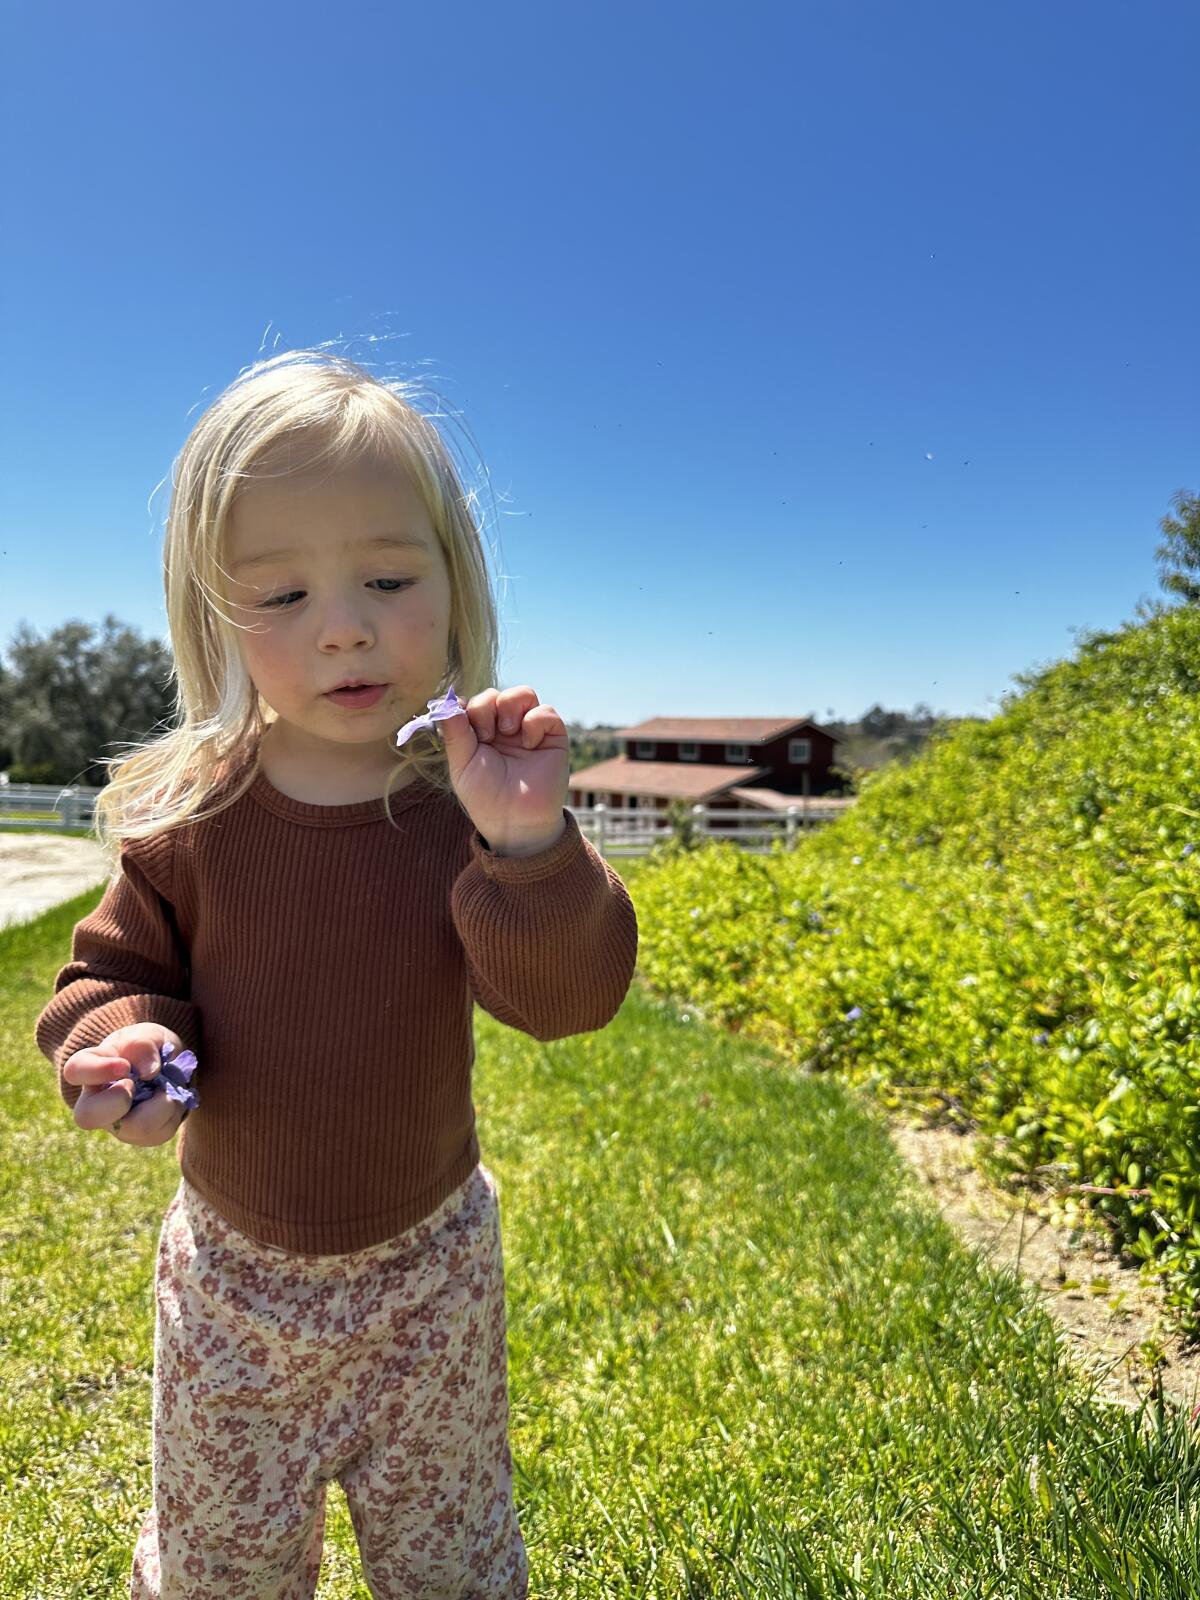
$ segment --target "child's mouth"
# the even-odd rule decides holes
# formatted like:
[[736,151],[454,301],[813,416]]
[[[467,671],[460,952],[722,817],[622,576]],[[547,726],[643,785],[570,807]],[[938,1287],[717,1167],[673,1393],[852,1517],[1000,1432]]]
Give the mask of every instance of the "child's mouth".
[[384,695],[386,684],[374,684],[331,691],[324,696],[337,704],[350,708],[373,706]]

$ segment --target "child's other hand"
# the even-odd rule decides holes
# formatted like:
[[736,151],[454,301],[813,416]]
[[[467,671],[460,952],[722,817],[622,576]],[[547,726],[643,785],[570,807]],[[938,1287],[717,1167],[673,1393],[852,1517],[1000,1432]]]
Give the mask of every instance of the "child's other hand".
[[75,1122],[82,1129],[108,1129],[125,1143],[141,1146],[159,1145],[172,1137],[183,1118],[183,1107],[165,1093],[156,1093],[131,1110],[135,1076],[149,1079],[159,1070],[161,1045],[170,1041],[178,1051],[183,1049],[182,1039],[172,1031],[159,1024],[141,1023],[119,1028],[96,1045],[74,1053],[63,1065],[63,1079],[82,1088],[74,1107]]
[[524,856],[544,851],[562,836],[570,768],[569,737],[564,722],[553,706],[540,704],[532,687],[524,686],[499,691],[492,686],[466,701],[466,713],[437,722],[445,746],[449,774],[456,793],[472,822],[495,852]]

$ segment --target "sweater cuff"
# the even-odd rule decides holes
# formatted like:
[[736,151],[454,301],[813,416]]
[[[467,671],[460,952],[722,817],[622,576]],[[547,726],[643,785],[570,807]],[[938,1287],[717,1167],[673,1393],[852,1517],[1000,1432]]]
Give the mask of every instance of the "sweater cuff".
[[500,882],[517,883],[534,882],[554,875],[571,866],[588,847],[574,814],[564,807],[565,828],[563,834],[548,848],[534,855],[514,856],[498,854],[488,847],[478,829],[473,830],[471,840],[473,857],[488,877]]

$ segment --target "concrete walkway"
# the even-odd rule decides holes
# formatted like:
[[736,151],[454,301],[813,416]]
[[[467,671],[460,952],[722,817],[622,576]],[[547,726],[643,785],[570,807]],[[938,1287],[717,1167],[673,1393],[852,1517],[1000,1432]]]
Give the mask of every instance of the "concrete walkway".
[[58,836],[54,834],[0,830],[0,927],[25,921],[107,879],[109,872],[101,847],[94,839]]

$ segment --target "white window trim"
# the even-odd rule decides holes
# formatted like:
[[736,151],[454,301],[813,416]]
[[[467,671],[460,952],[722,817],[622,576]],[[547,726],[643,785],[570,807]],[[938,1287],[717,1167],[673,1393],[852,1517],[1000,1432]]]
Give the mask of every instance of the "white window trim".
[[725,761],[732,763],[744,763],[749,761],[749,748],[747,744],[735,744],[731,743],[725,745]]
[[695,761],[699,761],[699,746],[697,742],[681,743],[679,747],[679,758],[681,761],[686,760]]
[[808,737],[789,738],[788,749],[788,763],[805,764],[810,763],[812,758],[811,748],[812,740]]
[[655,741],[639,740],[635,742],[635,758],[654,758],[656,751],[656,745]]

